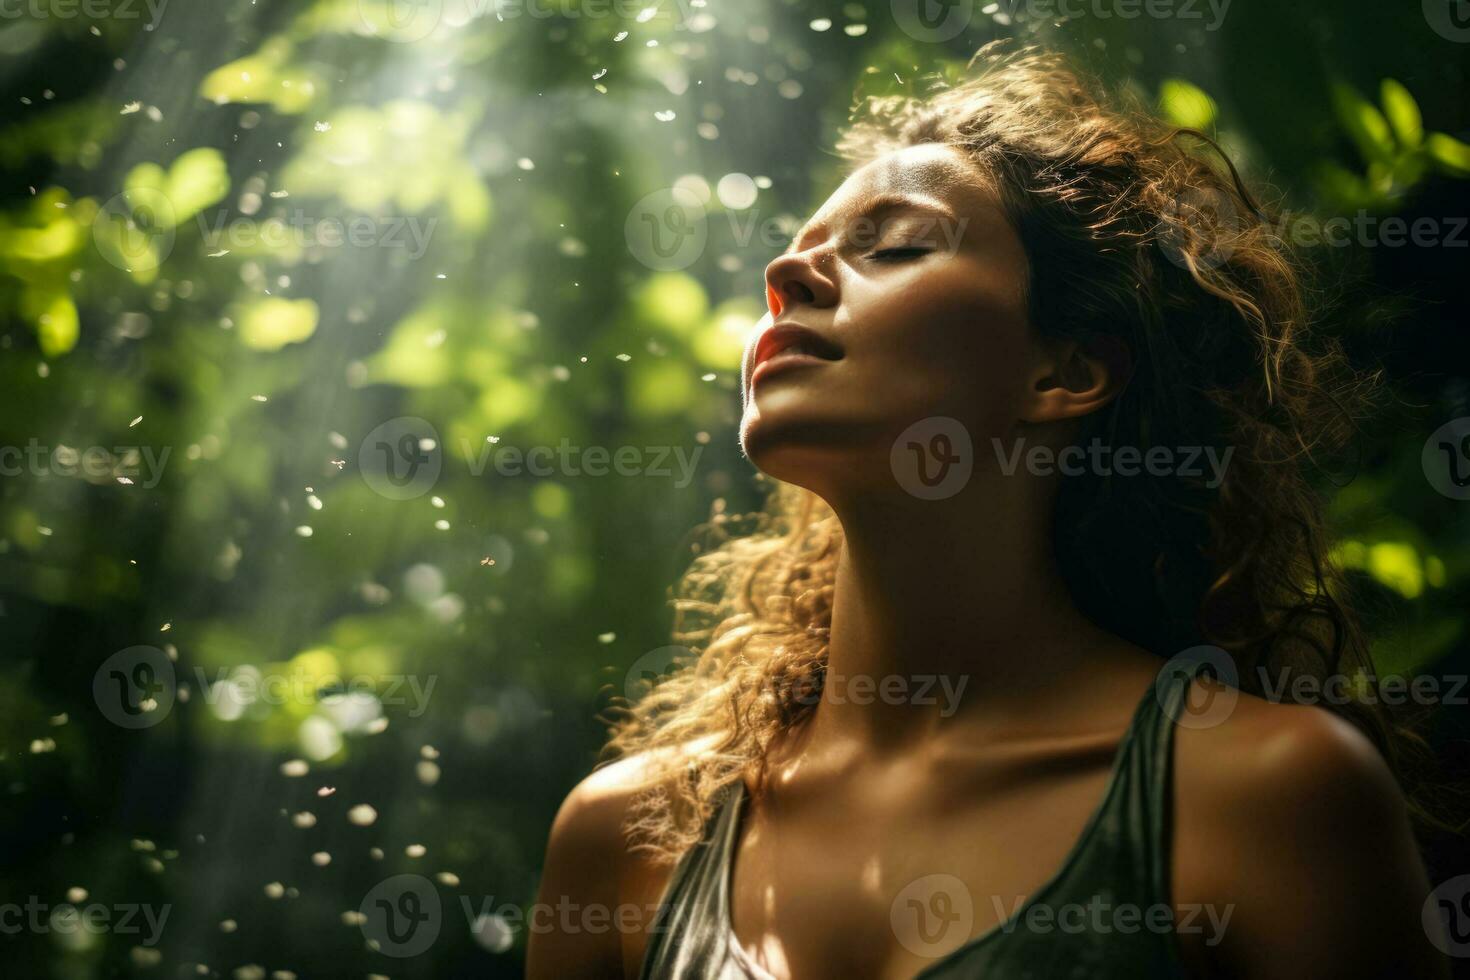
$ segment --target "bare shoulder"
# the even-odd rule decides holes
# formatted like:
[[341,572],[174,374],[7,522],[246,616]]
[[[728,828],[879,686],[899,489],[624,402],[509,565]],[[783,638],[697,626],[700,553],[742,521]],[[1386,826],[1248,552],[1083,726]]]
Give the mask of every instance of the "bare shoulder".
[[1175,727],[1173,883],[1175,906],[1201,906],[1229,924],[1211,949],[1180,929],[1180,946],[1199,968],[1244,977],[1384,976],[1440,977],[1443,966],[1420,925],[1420,909],[1430,889],[1411,829],[1407,803],[1388,764],[1371,739],[1352,723],[1322,707],[1272,702],[1227,688],[1211,678],[1194,682],[1199,695],[1235,700],[1208,725]]
[[1325,811],[1333,811],[1349,825],[1366,827],[1406,813],[1404,800],[1389,766],[1373,741],[1356,725],[1323,707],[1274,702],[1233,690],[1209,677],[1193,682],[1208,698],[1234,697],[1234,702],[1216,723],[1192,728],[1187,722],[1176,728],[1176,758],[1181,780],[1187,780],[1198,803],[1216,813],[1228,813],[1232,823],[1280,825],[1279,821],[1311,823]]
[[675,770],[674,763],[697,746],[682,749],[634,755],[597,768],[572,788],[561,805],[551,827],[536,904],[528,920],[527,976],[532,979],[568,976],[635,976],[658,897],[672,867],[668,861],[629,847],[627,828],[631,809],[642,793],[658,790]]

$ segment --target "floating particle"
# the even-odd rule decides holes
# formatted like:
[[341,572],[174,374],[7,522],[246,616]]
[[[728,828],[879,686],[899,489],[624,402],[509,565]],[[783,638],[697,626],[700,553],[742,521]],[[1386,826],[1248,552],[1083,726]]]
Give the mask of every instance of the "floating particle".
[[635,18],[636,23],[645,23],[649,21],[657,14],[658,10],[657,6],[649,6],[639,11]]
[[654,112],[654,116],[658,121],[665,122],[671,121],[676,118],[675,110],[669,109]]
[[593,80],[597,80],[603,78],[607,73],[607,68],[602,68],[597,71],[592,77]]
[[603,644],[610,644],[615,641],[617,635],[613,632],[606,632],[598,635],[598,641]]
[[416,766],[416,775],[422,785],[427,786],[435,786],[441,777],[441,769],[436,763],[422,759]]
[[376,810],[369,804],[359,804],[349,810],[347,816],[350,822],[358,826],[371,826],[376,820],[378,815]]
[[274,900],[284,897],[285,893],[285,886],[279,882],[271,882],[265,886],[264,891],[266,896]]
[[317,818],[314,813],[307,811],[304,811],[294,814],[292,818],[293,825],[298,828],[305,829],[315,826],[317,822]]
[[330,131],[332,127],[330,122],[322,121],[318,121],[314,123],[314,131],[319,132],[326,132]]
[[79,904],[86,901],[89,896],[87,889],[75,885],[67,890],[67,901],[74,904]]
[[140,415],[132,420],[129,424],[129,428],[134,427],[139,424],[144,417]]
[[305,538],[310,537],[314,534],[312,526],[307,525],[300,525],[295,528],[295,533],[299,536]]
[[218,924],[221,931],[227,934],[236,932],[238,928],[238,923],[232,919],[225,919]]
[[319,867],[325,867],[331,863],[331,855],[324,851],[314,852],[311,858],[313,864]]
[[119,115],[127,115],[139,112],[142,108],[142,103],[139,101],[133,101],[123,105],[120,111]]
[[434,527],[439,530],[446,530],[450,529],[451,525],[449,521],[445,519],[439,519],[434,522]]
[[527,157],[522,157],[517,160],[517,167],[524,171],[530,171],[535,169],[535,165],[534,161]]
[[712,372],[701,375],[701,380],[707,382],[711,382],[716,380],[717,375]]
[[625,353],[621,353],[616,355],[616,359],[622,362],[627,362],[631,360],[631,355]]
[[624,40],[628,37],[629,32],[625,30],[617,33],[613,38],[614,42],[620,42]]
[[50,738],[32,740],[29,747],[31,754],[42,754],[55,751],[56,747],[56,742]]
[[370,858],[375,861],[381,861],[385,857],[383,850],[377,847],[373,847],[369,851]]
[[321,786],[316,792],[316,796],[325,798],[335,794],[336,790],[335,787]]
[[445,502],[442,497],[435,495],[431,497],[431,505],[437,508],[442,508],[445,506]]
[[847,36],[856,37],[866,34],[868,29],[868,25],[864,23],[852,23],[844,26],[844,32]]
[[162,951],[153,948],[138,946],[130,949],[129,954],[131,962],[138,968],[148,968],[158,965],[162,959]]
[[461,884],[459,876],[451,872],[438,872],[435,877],[438,882],[449,887],[457,887]]
[[250,396],[251,400],[263,403],[268,401],[268,396],[261,394],[257,394]]
[[310,770],[309,765],[306,761],[299,759],[293,759],[281,764],[280,771],[282,775],[293,778],[300,777],[307,775]]
[[341,915],[341,920],[344,925],[351,926],[359,926],[363,924],[367,921],[366,915],[356,910],[345,911]]
[[819,32],[824,32],[830,29],[832,25],[832,21],[828,18],[816,18],[809,23],[809,27],[814,31]]
[[314,510],[321,510],[323,506],[322,502],[314,493],[307,496],[307,504]]
[[405,853],[407,857],[416,859],[423,857],[426,853],[426,847],[421,844],[410,844],[405,849]]
[[514,931],[505,918],[497,914],[485,913],[477,917],[471,926],[471,930],[478,944],[491,953],[504,953],[512,947],[514,939]]

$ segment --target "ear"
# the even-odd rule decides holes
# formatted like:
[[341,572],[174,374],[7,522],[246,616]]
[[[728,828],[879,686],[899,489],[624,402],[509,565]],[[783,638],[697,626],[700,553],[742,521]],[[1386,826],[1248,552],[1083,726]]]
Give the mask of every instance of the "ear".
[[1119,338],[1108,335],[1097,335],[1086,340],[1062,340],[1047,344],[1046,354],[1033,373],[1033,382],[1029,390],[1024,420],[1033,423],[1060,421],[1081,417],[1104,407],[1122,391],[1131,376],[1132,360],[1126,345]]

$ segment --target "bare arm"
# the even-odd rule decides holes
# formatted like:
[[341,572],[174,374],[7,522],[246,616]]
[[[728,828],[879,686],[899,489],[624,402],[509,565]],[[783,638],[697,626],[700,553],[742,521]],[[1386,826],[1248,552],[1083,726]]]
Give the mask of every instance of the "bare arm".
[[575,787],[560,807],[551,831],[536,905],[528,915],[527,980],[559,980],[566,977],[617,977],[623,974],[620,934],[615,928],[603,928],[600,909],[613,910],[618,904],[620,856],[623,852],[620,828],[625,798],[610,786],[606,768],[592,774]]

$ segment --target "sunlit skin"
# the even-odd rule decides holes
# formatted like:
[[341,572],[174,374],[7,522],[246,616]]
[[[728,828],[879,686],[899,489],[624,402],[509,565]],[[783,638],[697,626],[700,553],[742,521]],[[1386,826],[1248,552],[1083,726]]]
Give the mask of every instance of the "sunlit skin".
[[[991,439],[1065,446],[1082,418],[1115,399],[1130,377],[1128,355],[1116,345],[1048,341],[1027,321],[1027,256],[987,180],[955,149],[923,145],[888,155],[851,174],[767,270],[769,317],[759,325],[746,354],[742,447],[759,470],[819,494],[839,515],[845,539],[835,584],[827,675],[966,678],[964,693],[946,718],[943,705],[824,696],[810,721],[773,749],[771,785],[745,812],[732,874],[732,925],[744,950],[773,977],[908,980],[936,961],[903,948],[889,924],[892,901],[905,884],[928,873],[955,874],[975,897],[972,937],[988,931],[1057,871],[1096,809],[1121,736],[1161,665],[1158,656],[1097,628],[1077,611],[1052,561],[1050,516],[1058,478],[999,470]],[[1272,704],[1244,695],[1225,723],[1176,732],[1170,901],[1230,911],[1227,929],[1178,936],[1180,954],[1197,975],[1257,978],[1445,976],[1418,920],[1429,886],[1413,844],[1401,794],[1376,750],[1352,727],[1317,708]],[[618,829],[640,758],[594,772],[568,797],[553,829],[539,901],[647,905],[658,902],[671,869],[627,852]],[[963,490],[943,500],[920,500],[900,486],[889,461],[894,439],[911,423],[934,415],[957,419],[973,437],[976,470]],[[632,930],[533,933],[528,962],[531,977],[637,975],[648,935]],[[840,348],[840,358],[809,358],[753,372],[763,333],[773,323],[807,326]]]

